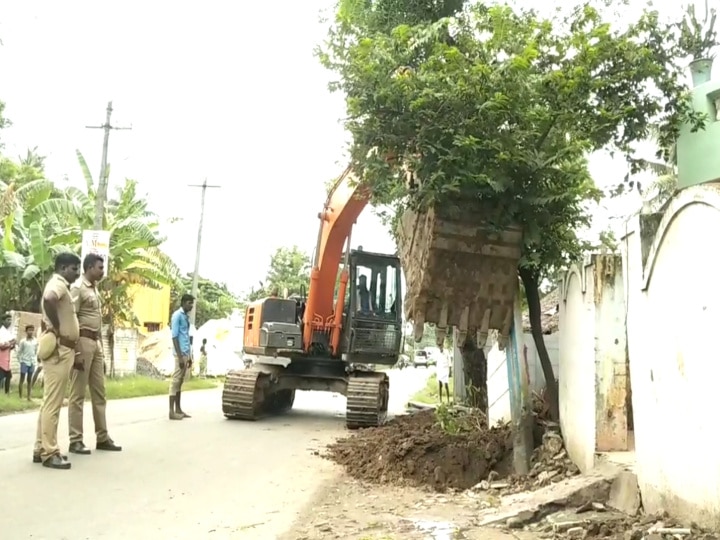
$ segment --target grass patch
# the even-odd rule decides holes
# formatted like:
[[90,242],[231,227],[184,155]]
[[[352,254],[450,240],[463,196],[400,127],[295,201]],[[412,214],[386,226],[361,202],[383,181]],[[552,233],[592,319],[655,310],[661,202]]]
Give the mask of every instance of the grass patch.
[[[438,404],[440,401],[438,390],[437,374],[432,374],[428,379],[425,387],[412,396],[411,401],[426,404]],[[452,396],[453,383],[454,385],[453,377],[450,377],[449,382],[449,386]]]
[[[28,401],[26,397],[20,399],[17,388],[16,386],[11,386],[10,393],[7,395],[3,393],[0,394],[0,415],[15,413],[36,409],[40,406],[40,401],[42,398],[42,389],[33,389],[32,395],[34,399],[32,401]],[[23,389],[25,392],[25,385]]]
[[[132,375],[113,379],[106,379],[105,383],[107,399],[123,399],[168,394],[169,388],[169,379],[155,379],[139,375]],[[33,401],[29,401],[25,398],[21,399],[18,394],[17,385],[11,385],[10,394],[0,393],[0,415],[16,413],[36,409],[40,406],[43,394],[42,388],[38,386],[34,387],[32,393]],[[222,378],[213,378],[203,379],[194,377],[183,384],[182,390],[187,391],[209,389],[215,388],[222,383]],[[89,400],[89,393],[86,392],[86,401]]]
[[[169,390],[169,380],[152,379],[148,377],[137,375],[131,375],[114,379],[106,379],[106,393],[107,399],[123,399],[168,394]],[[217,385],[216,381],[209,379],[192,378],[184,382],[182,388],[183,391],[199,390],[215,388]]]

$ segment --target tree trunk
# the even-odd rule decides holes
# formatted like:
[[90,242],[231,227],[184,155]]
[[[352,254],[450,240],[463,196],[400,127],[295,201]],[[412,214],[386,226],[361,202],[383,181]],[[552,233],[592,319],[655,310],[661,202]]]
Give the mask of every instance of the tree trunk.
[[520,268],[519,272],[523,283],[528,304],[529,316],[531,327],[531,331],[538,354],[546,383],[546,394],[549,401],[549,410],[552,420],[556,422],[559,421],[559,410],[558,387],[554,374],[551,362],[544,341],[542,326],[542,317],[539,290],[539,280],[536,273],[528,269]]
[[488,412],[488,397],[487,380],[488,374],[487,361],[483,349],[478,347],[476,341],[476,333],[474,329],[470,329],[461,348],[460,347],[463,363],[463,370],[465,382],[467,389],[467,400],[469,406],[483,411],[487,418]]

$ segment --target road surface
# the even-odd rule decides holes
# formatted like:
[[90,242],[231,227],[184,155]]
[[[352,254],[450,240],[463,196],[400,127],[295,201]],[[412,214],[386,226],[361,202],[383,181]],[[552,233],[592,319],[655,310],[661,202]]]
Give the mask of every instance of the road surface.
[[[227,421],[220,412],[220,390],[192,391],[183,395],[183,407],[193,418],[174,423],[167,419],[167,395],[109,402],[107,411],[111,437],[124,448],[122,453],[95,452],[90,406],[85,406],[85,444],[94,449],[92,456],[69,455],[73,466],[69,471],[53,470],[31,463],[37,413],[0,417],[0,456],[3,466],[0,478],[3,518],[0,528],[2,538],[44,540],[112,540],[124,537],[183,540],[245,538],[272,540],[288,529],[319,488],[338,473],[332,464],[316,454],[329,442],[344,433],[344,397],[327,393],[298,392],[292,413],[258,422]],[[429,370],[409,369],[391,372],[390,412],[400,412],[409,396],[424,386]],[[67,449],[67,411],[63,407],[59,430],[61,448]]]

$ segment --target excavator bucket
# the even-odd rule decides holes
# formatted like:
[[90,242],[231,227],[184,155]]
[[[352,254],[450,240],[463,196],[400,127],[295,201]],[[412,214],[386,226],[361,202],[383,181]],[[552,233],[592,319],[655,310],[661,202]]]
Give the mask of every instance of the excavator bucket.
[[464,340],[468,332],[477,332],[478,346],[484,346],[489,330],[498,330],[501,345],[505,343],[512,323],[514,302],[519,283],[517,270],[522,248],[522,231],[518,226],[498,230],[482,222],[482,212],[464,212],[460,215],[440,212],[432,208],[425,212],[405,211],[399,223],[397,233],[399,253],[406,281],[404,309],[406,318],[414,323],[414,336],[416,341],[422,340],[424,323],[435,323],[437,342],[441,344],[448,329],[454,326],[459,330],[459,340]]

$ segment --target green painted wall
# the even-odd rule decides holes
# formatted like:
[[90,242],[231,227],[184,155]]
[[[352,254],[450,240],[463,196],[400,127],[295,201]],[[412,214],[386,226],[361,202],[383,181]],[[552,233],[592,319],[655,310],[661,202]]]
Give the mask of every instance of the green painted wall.
[[709,117],[705,130],[692,133],[687,126],[682,129],[678,141],[677,155],[678,167],[678,185],[680,189],[709,182],[720,180],[720,123],[716,104],[716,100],[720,100],[720,81],[714,80],[697,86],[693,90],[693,105],[695,110],[705,112]]

